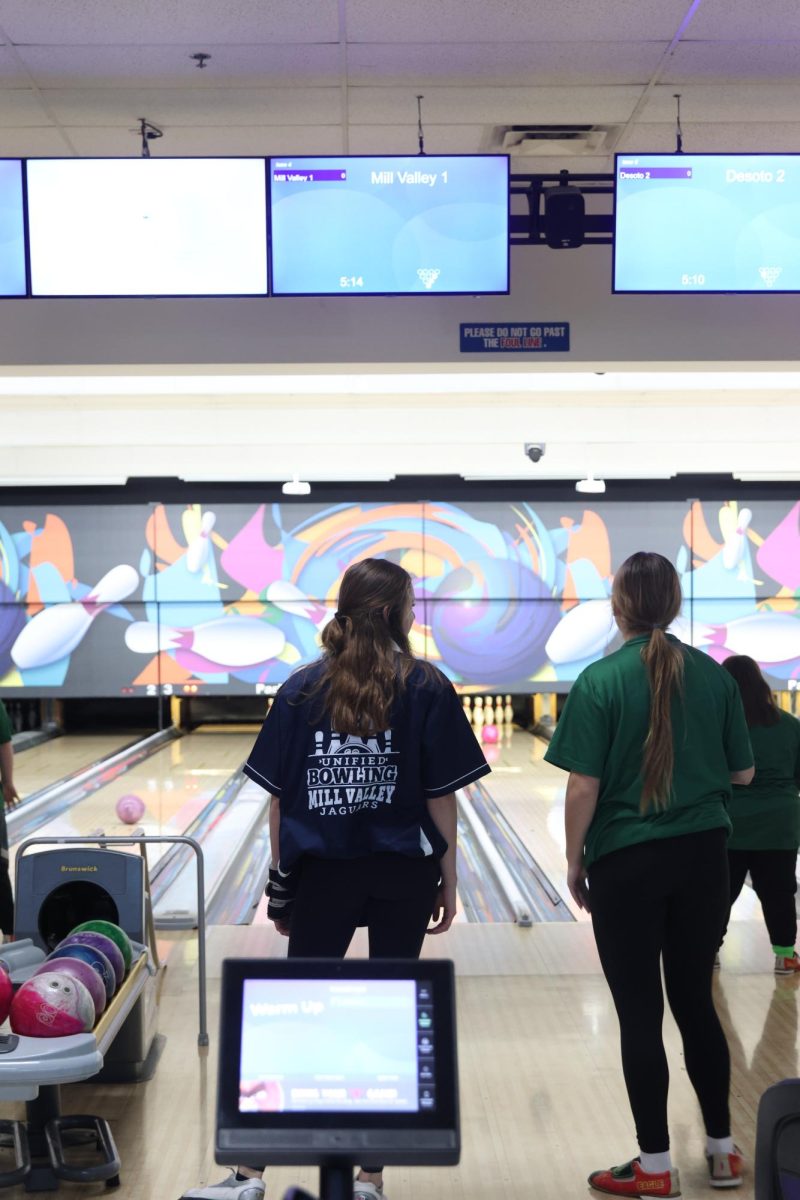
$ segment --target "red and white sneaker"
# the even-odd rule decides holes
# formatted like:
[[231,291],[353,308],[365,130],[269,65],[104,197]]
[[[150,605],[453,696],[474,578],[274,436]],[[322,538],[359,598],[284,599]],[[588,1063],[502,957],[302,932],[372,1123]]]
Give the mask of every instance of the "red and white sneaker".
[[786,957],[776,954],[774,971],[776,975],[792,975],[800,972],[800,958],[795,950],[792,956]]
[[732,1188],[741,1186],[743,1180],[744,1158],[739,1148],[735,1146],[733,1153],[718,1153],[706,1155],[708,1166],[711,1186],[717,1188]]
[[678,1169],[656,1173],[647,1173],[642,1168],[638,1157],[628,1163],[608,1169],[593,1172],[588,1179],[589,1185],[597,1191],[617,1196],[638,1197],[644,1196],[663,1197],[681,1197]]

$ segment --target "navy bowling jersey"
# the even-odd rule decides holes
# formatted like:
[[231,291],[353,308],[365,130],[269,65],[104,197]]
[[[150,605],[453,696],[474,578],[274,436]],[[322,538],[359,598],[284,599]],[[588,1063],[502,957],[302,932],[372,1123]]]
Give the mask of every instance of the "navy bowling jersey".
[[280,801],[280,867],[288,872],[304,854],[333,859],[355,858],[377,852],[391,852],[413,857],[442,856],[448,847],[428,813],[426,800],[449,794],[491,771],[452,685],[441,672],[414,666],[392,709],[389,728],[373,736],[363,737],[334,732],[324,708],[324,695],[307,696],[322,672],[321,662],[296,672],[279,690],[243,771]]

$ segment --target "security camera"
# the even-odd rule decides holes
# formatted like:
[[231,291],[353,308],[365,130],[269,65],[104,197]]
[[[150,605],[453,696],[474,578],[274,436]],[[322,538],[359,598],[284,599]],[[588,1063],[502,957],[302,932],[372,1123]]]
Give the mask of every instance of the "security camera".
[[529,459],[534,463],[538,463],[544,455],[546,450],[546,443],[525,443],[524,448],[525,452]]

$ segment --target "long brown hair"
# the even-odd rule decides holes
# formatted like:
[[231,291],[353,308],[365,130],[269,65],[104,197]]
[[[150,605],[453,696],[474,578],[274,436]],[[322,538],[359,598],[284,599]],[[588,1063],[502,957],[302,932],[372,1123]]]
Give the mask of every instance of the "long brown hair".
[[342,578],[336,615],[324,628],[321,639],[323,648],[323,671],[317,686],[334,730],[341,733],[367,736],[388,728],[391,707],[396,696],[403,689],[416,662],[402,623],[407,604],[414,601],[411,575],[390,560],[369,558],[350,566]]
[[647,670],[650,687],[650,708],[648,733],[645,741],[642,774],[643,784],[640,808],[643,813],[651,810],[662,811],[669,806],[674,768],[674,751],[671,712],[672,697],[682,690],[684,663],[682,648],[667,639],[665,631],[681,611],[682,597],[679,576],[670,561],[658,553],[638,552],[628,558],[615,573],[612,594],[613,612],[628,636],[650,635],[640,654]]
[[729,656],[722,665],[735,679],[741,694],[747,726],[770,726],[778,723],[780,719],[780,711],[774,700],[771,688],[762,673],[757,662],[747,655]]

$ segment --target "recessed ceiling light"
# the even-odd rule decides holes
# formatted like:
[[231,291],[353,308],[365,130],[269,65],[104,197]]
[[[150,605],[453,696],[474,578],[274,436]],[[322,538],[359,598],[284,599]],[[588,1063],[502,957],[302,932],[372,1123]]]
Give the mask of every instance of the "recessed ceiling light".
[[295,472],[292,480],[285,482],[282,486],[282,493],[286,495],[306,495],[310,494],[311,488],[310,483],[306,481],[301,481]]
[[586,478],[578,480],[575,485],[575,491],[582,493],[586,493],[601,494],[606,492],[606,485],[604,480],[595,478],[590,474]]

